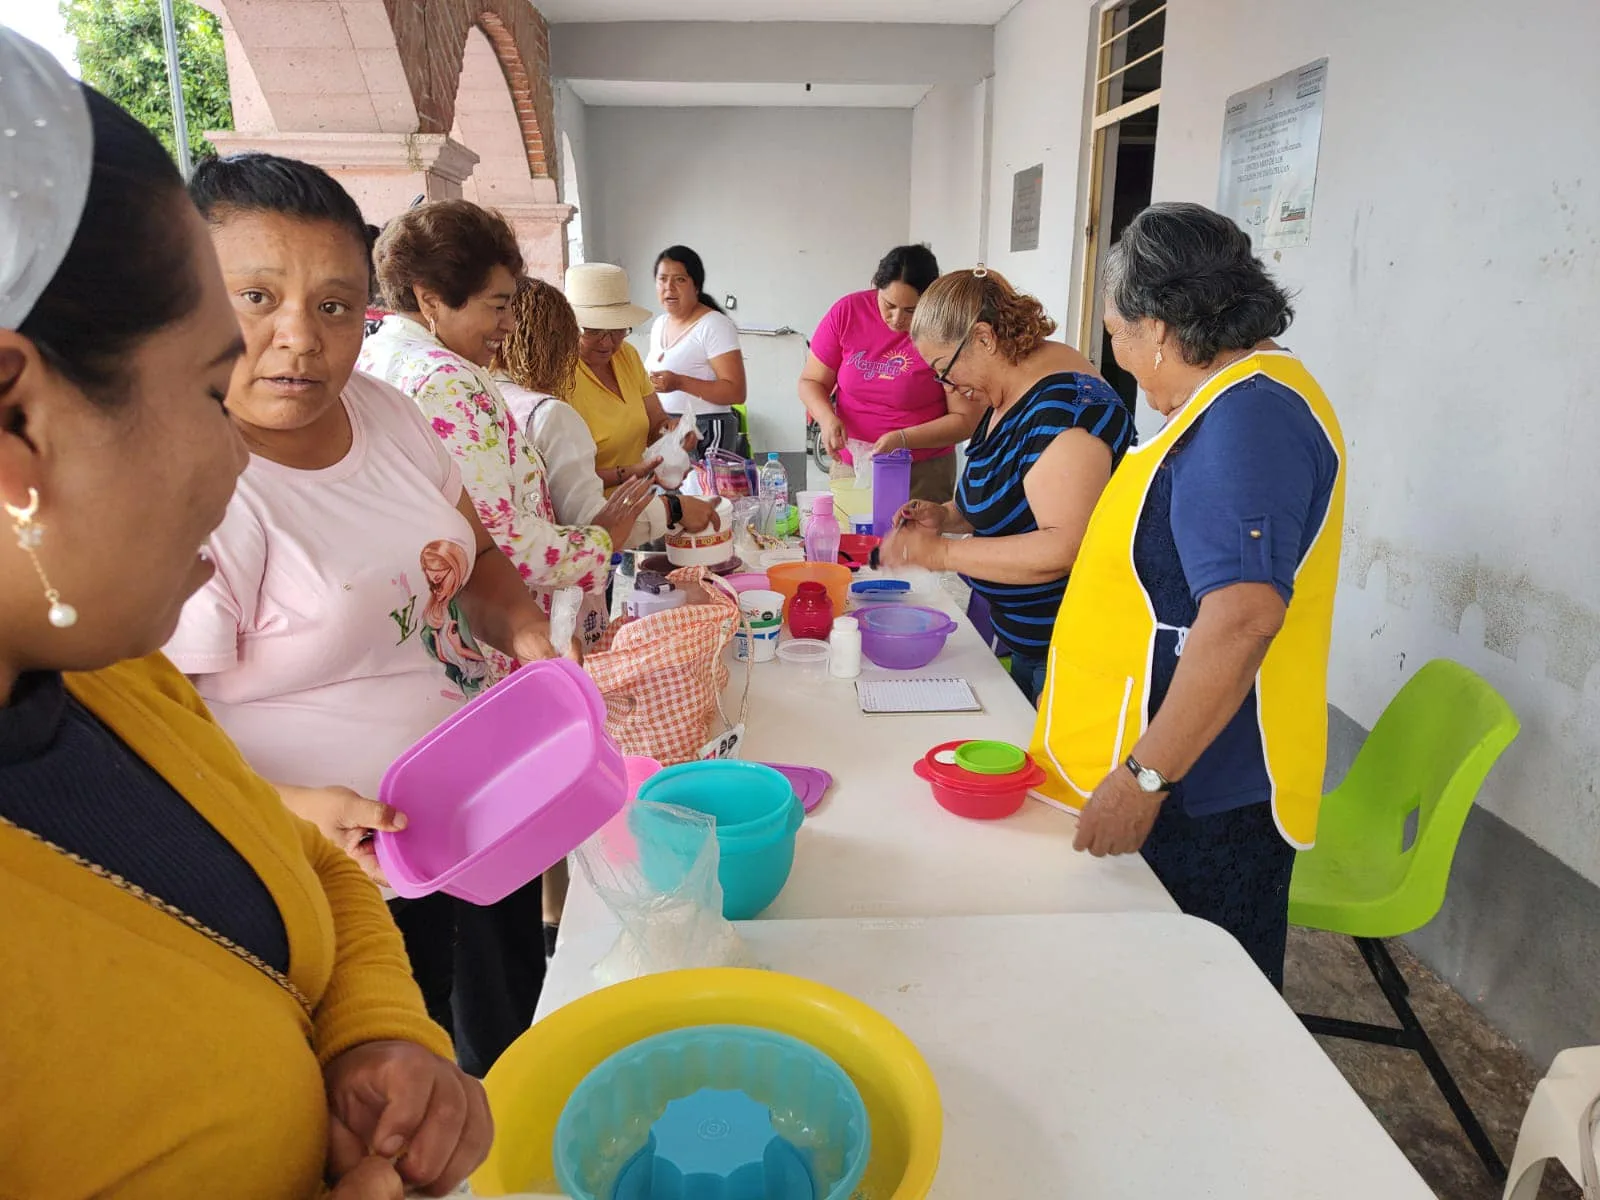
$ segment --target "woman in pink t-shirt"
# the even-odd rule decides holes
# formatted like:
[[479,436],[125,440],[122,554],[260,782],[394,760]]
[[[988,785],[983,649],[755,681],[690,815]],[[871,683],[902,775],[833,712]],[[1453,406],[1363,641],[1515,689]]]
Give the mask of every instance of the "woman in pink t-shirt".
[[[252,454],[223,522],[207,544],[216,574],[187,604],[167,655],[188,675],[253,768],[276,785],[289,808],[316,824],[382,883],[367,836],[372,830],[403,828],[403,816],[372,799],[390,762],[499,677],[488,647],[520,660],[552,657],[548,620],[516,569],[482,524],[453,457],[405,394],[353,368],[362,342],[369,257],[359,211],[337,182],[313,166],[263,154],[202,163],[190,190],[206,219],[247,345],[230,382],[226,405]],[[481,909],[444,895],[391,903],[431,1015],[454,1029],[460,1065],[479,1076],[531,1021],[544,972],[538,881]]]
[[909,339],[911,320],[921,293],[939,277],[938,264],[931,250],[921,244],[895,247],[879,262],[870,290],[853,293],[836,302],[817,327],[798,387],[801,401],[820,427],[824,444],[836,460],[851,463],[848,441],[871,442],[874,454],[904,449],[912,451],[911,497],[941,503],[952,500],[956,478],[954,446],[970,437],[981,414],[977,407],[942,387]]

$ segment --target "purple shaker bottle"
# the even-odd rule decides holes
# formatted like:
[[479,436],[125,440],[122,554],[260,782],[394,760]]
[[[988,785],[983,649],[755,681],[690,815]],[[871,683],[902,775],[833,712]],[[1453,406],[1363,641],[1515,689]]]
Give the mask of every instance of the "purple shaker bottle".
[[885,537],[893,527],[895,515],[910,499],[911,451],[901,449],[885,454],[874,455],[872,466],[873,512],[873,534],[881,538]]

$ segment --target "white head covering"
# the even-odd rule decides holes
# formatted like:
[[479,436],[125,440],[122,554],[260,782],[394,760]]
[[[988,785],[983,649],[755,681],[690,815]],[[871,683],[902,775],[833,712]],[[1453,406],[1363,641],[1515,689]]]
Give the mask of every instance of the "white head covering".
[[69,250],[85,207],[93,163],[93,135],[88,106],[81,88],[48,52],[0,25],[0,329],[14,330],[25,320],[47,288]]

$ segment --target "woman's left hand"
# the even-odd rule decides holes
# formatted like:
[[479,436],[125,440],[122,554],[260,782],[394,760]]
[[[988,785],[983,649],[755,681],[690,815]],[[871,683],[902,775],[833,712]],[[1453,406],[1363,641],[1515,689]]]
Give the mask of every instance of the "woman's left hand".
[[1139,788],[1133,775],[1127,768],[1118,766],[1100,783],[1080,812],[1074,843],[1075,850],[1088,852],[1096,857],[1134,853],[1142,848],[1156,820],[1165,797],[1164,793],[1146,793]]
[[650,379],[657,394],[684,391],[684,377],[675,372],[662,370],[650,373]]
[[872,452],[873,456],[885,455],[901,449],[910,450],[903,431],[896,430],[882,435],[873,445]]
[[899,525],[888,534],[880,549],[880,565],[890,567],[911,565],[938,571],[947,570],[948,542],[941,533],[920,524],[908,523]]
[[323,1071],[330,1114],[330,1135],[327,1166],[330,1179],[340,1180],[372,1155],[390,1159],[406,1184],[434,1197],[449,1194],[486,1158],[493,1138],[493,1124],[483,1086],[450,1062],[410,1041],[378,1041],[361,1044],[336,1057]]

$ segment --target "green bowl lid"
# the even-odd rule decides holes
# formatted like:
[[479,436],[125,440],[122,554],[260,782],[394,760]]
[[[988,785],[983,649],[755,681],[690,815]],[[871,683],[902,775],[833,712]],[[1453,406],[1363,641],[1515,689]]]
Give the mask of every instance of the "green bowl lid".
[[955,750],[955,765],[972,772],[987,775],[998,775],[1009,774],[1023,769],[1026,764],[1026,755],[1022,749],[1008,743],[989,740],[968,741]]

